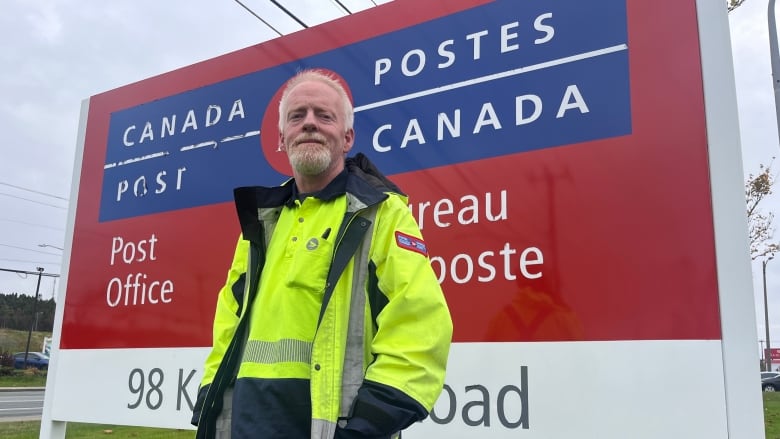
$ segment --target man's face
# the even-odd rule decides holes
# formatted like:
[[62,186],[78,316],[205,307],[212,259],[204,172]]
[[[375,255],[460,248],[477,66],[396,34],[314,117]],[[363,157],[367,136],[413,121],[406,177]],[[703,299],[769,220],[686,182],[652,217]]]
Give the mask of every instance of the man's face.
[[343,166],[344,155],[350,150],[354,140],[354,131],[346,128],[343,107],[339,94],[327,84],[317,81],[306,81],[295,86],[288,95],[280,139],[281,146],[287,153],[293,169],[301,175],[314,176],[322,175],[334,169],[340,171]]

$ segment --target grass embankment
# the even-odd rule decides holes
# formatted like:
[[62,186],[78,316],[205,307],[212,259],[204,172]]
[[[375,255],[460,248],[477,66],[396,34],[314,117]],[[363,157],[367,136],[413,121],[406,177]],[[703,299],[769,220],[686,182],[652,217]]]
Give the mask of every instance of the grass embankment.
[[51,337],[51,333],[34,331],[33,332],[5,329],[0,329],[0,353],[5,352],[11,353],[24,352],[27,345],[27,341],[29,336],[29,348],[30,352],[42,352],[43,343],[44,337]]

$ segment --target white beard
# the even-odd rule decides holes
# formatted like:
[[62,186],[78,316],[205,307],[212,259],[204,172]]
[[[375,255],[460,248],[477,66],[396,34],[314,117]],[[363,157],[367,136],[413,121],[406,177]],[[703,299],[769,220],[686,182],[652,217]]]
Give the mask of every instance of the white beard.
[[324,146],[313,147],[309,146],[303,147],[297,146],[288,151],[288,156],[292,167],[301,175],[314,176],[321,174],[327,170],[331,163],[331,158],[330,151]]

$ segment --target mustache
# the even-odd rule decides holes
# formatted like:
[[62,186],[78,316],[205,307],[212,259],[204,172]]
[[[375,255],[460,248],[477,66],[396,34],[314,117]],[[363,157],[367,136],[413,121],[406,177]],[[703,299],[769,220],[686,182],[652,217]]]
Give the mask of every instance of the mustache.
[[295,138],[292,143],[296,146],[302,143],[307,143],[314,142],[324,144],[325,140],[323,136],[316,134],[308,134],[304,135],[301,135]]

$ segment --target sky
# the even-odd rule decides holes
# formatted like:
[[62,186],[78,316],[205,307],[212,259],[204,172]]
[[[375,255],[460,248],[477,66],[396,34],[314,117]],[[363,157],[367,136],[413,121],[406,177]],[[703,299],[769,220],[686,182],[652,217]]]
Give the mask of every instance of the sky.
[[[151,0],[5,0],[0,18],[0,83],[0,190],[0,268],[35,273],[39,266],[45,274],[60,274],[65,237],[81,103],[90,96],[278,37],[277,31],[285,35],[301,28],[269,1],[249,0],[241,1],[275,29],[266,26],[235,1]],[[770,164],[780,151],[770,61],[766,0],[746,0],[743,5],[729,14],[744,174],[757,173],[761,164]],[[347,14],[332,0],[288,0],[279,2],[312,26]],[[766,275],[773,346],[780,347],[780,259],[768,262]],[[0,293],[34,294],[38,279],[36,275],[0,271]],[[757,343],[764,338],[763,280],[761,262],[752,263],[756,312]],[[58,287],[56,277],[43,276],[39,292],[44,299],[50,299]],[[341,0],[352,13],[390,0]],[[763,202],[763,210],[780,215],[780,195],[774,195]]]
[[[50,299],[57,287],[57,278],[46,274],[60,274],[66,235],[66,228],[81,104],[91,96],[173,70],[300,30],[301,26],[270,2],[258,0],[231,1],[145,0],[45,0],[32,2],[27,0],[5,0],[0,18],[0,65],[7,66],[0,70],[0,131],[5,139],[0,144],[0,269],[17,270],[36,273],[39,267],[44,269],[39,292],[44,299]],[[291,0],[279,2],[309,26],[334,19],[347,14],[336,2],[321,0]],[[0,293],[35,294],[38,275],[0,271]],[[384,3],[389,0],[342,0],[342,4],[352,13]],[[259,15],[270,27],[248,12],[241,3]]]

